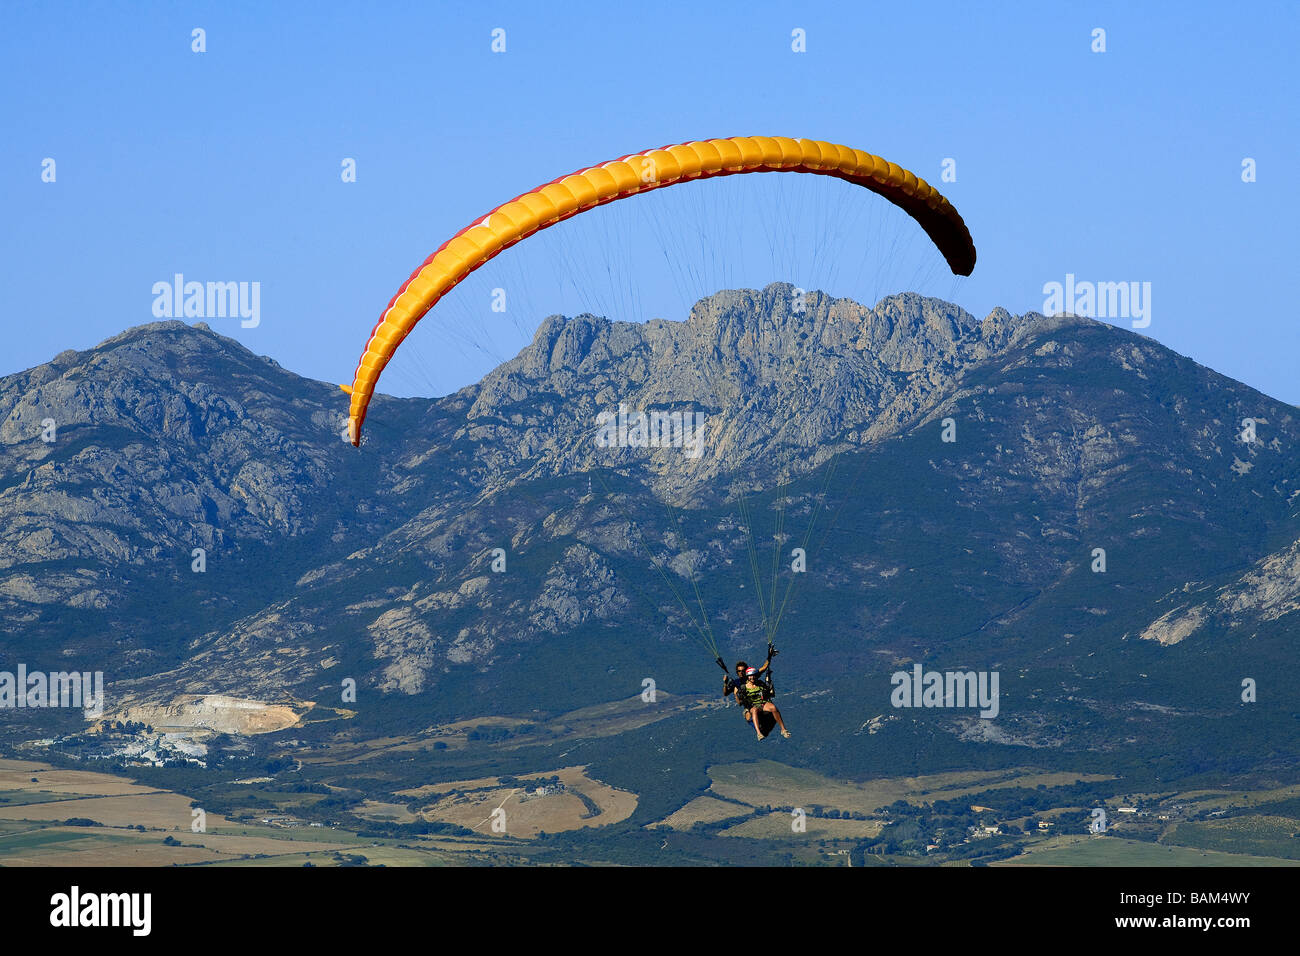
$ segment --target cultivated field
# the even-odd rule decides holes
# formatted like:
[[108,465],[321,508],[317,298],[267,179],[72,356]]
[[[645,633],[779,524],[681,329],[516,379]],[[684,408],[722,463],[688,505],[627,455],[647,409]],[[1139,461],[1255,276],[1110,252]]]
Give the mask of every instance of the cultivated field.
[[[457,824],[488,836],[534,837],[540,832],[552,833],[618,822],[632,815],[638,801],[635,794],[613,788],[587,777],[583,767],[570,767],[553,771],[522,775],[516,778],[520,785],[505,787],[497,777],[448,783],[404,792],[399,795],[434,799],[420,814],[424,819]],[[558,777],[562,787],[528,785],[549,777]]]
[[1300,861],[1222,853],[1129,840],[1105,836],[1068,835],[1055,837],[1029,848],[1022,856],[992,864],[998,866],[1180,866],[1197,867],[1220,866],[1300,866]]
[[870,814],[899,800],[914,804],[959,798],[991,789],[1068,785],[1076,782],[1112,779],[1104,774],[1044,773],[1029,769],[1022,769],[988,772],[955,772],[913,777],[884,778],[863,783],[836,781],[811,771],[790,767],[770,761],[760,761],[719,765],[709,768],[713,790],[721,796],[756,806],[824,807]]

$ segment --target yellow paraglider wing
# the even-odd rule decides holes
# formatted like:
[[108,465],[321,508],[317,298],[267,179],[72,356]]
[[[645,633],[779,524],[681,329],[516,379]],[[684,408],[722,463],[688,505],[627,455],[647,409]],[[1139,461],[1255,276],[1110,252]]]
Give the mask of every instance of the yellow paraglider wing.
[[796,172],[832,176],[866,188],[897,205],[918,222],[945,258],[954,274],[970,275],[977,255],[970,235],[958,211],[937,190],[907,170],[865,151],[821,141],[775,137],[737,137],[685,143],[630,155],[565,176],[511,200],[453,236],[420,265],[396,293],[372,331],[356,368],[352,387],[340,386],[350,395],[349,438],[355,446],[379,377],[400,344],[424,315],[457,283],[503,250],[537,232],[595,206],[681,182],[725,175],[759,172]]

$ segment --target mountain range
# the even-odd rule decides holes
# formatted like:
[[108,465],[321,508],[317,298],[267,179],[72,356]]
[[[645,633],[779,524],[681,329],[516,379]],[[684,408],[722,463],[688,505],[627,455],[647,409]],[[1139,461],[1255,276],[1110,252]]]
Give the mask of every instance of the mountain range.
[[[361,719],[409,728],[486,713],[555,712],[637,695],[647,677],[672,694],[717,695],[715,656],[760,658],[773,632],[781,684],[819,736],[801,759],[861,771],[896,717],[921,723],[955,745],[1097,752],[1210,754],[1209,759],[1294,760],[1295,656],[1300,587],[1300,412],[1137,334],[1083,317],[993,312],[981,321],[953,304],[905,293],[869,306],[776,284],[708,296],[682,321],[618,322],[590,315],[545,318],[528,347],[474,384],[440,399],[375,399],[359,451],[344,441],[345,400],[336,387],[300,377],[200,323],[154,322],[0,381],[0,655],[30,668],[104,670],[115,713],[210,694],[274,704],[337,706],[342,682],[356,681]],[[919,663],[927,668],[1000,672],[1000,715],[892,712],[890,675]],[[593,439],[599,418],[620,408],[698,414],[707,422],[702,455],[671,447],[603,447]],[[1258,701],[1242,703],[1243,680],[1258,682]],[[952,763],[952,750],[935,743],[934,760]]]

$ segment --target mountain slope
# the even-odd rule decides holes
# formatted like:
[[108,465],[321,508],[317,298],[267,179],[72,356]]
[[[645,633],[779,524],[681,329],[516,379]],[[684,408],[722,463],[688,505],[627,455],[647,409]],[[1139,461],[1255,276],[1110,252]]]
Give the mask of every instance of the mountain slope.
[[[341,441],[342,403],[335,389],[297,377],[202,327],[155,323],[0,382],[0,593],[10,652],[30,661],[108,661],[117,700],[167,702],[180,693],[335,700],[340,679],[353,677],[387,709],[466,715],[514,682],[542,678],[546,708],[574,707],[626,695],[609,674],[654,674],[662,685],[708,687],[712,652],[695,632],[704,615],[723,655],[753,654],[763,643],[763,614],[783,606],[779,638],[794,687],[871,685],[880,696],[840,715],[851,728],[888,707],[887,673],[908,662],[1007,670],[1004,733],[1030,743],[1062,738],[1043,723],[1086,680],[1114,715],[1153,679],[1180,704],[1231,663],[1288,667],[1294,625],[1298,412],[1130,332],[1082,318],[994,313],[981,322],[953,305],[908,294],[867,307],[812,292],[799,304],[787,285],[702,299],[686,321],[634,325],[587,316],[547,318],[528,347],[477,384],[440,400],[377,400],[360,453]],[[600,448],[593,438],[598,416],[618,408],[701,411],[709,424],[699,458],[675,448]],[[808,573],[791,575],[791,548],[807,550]],[[192,572],[193,548],[207,549],[207,571]],[[1240,439],[1244,418],[1257,421],[1257,441]],[[42,420],[58,424],[54,443],[40,441]],[[494,549],[504,552],[506,572],[493,571]]]

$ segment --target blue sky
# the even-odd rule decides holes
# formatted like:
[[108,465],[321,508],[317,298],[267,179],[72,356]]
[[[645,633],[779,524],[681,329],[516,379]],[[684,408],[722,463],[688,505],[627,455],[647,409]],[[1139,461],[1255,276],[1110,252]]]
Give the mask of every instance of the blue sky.
[[[1044,308],[1044,283],[1078,280],[1151,282],[1151,323],[1142,333],[1277,398],[1300,404],[1300,335],[1294,303],[1297,204],[1300,4],[1267,2],[1241,7],[1186,3],[666,4],[278,4],[10,3],[0,39],[0,239],[8,322],[0,375],[20,370],[154,319],[152,284],[172,277],[260,282],[261,324],[214,318],[208,324],[300,374],[347,382],[370,328],[402,281],[443,239],[512,196],[572,170],[663,143],[730,135],[790,135],[838,141],[886,156],[938,185],[964,215],[980,253],[975,275],[960,281],[893,260],[868,292],[902,291],[910,277],[981,317],[997,305],[1019,312]],[[554,272],[576,258],[578,275],[603,271],[611,231],[652,225],[636,242],[674,244],[659,232],[681,216],[706,217],[687,193],[670,203],[578,227],[529,256],[520,245],[481,270],[518,295],[498,352],[509,355],[548,310],[575,313],[589,307],[571,275],[567,294]],[[685,245],[665,271],[625,261],[594,305],[635,298],[637,316],[684,317],[685,304],[718,275],[760,285],[772,258],[728,243],[723,228],[709,239],[709,268],[697,270]],[[424,374],[392,374],[379,390],[434,395],[477,377],[483,369],[423,326],[410,338]],[[807,178],[790,196],[804,204],[836,184],[818,177],[737,177],[741,180]],[[851,233],[834,232],[835,244],[815,251],[863,260]],[[192,28],[206,30],[207,53],[191,53]],[[342,159],[356,159],[358,182],[340,181]],[[862,296],[864,286],[845,279],[829,293]],[[480,308],[448,300],[447,322]],[[807,53],[791,52],[792,29],[806,30]],[[943,159],[956,159],[957,182],[940,182]],[[494,27],[506,29],[506,53],[490,51]],[[1256,160],[1257,182],[1241,182],[1244,158]],[[56,160],[56,182],[40,181],[44,158]],[[1106,53],[1090,51],[1096,27],[1106,30]],[[673,274],[697,275],[699,288],[670,281]],[[920,243],[906,255],[938,257]],[[750,198],[779,195],[764,183]],[[910,244],[906,223],[889,223]]]

